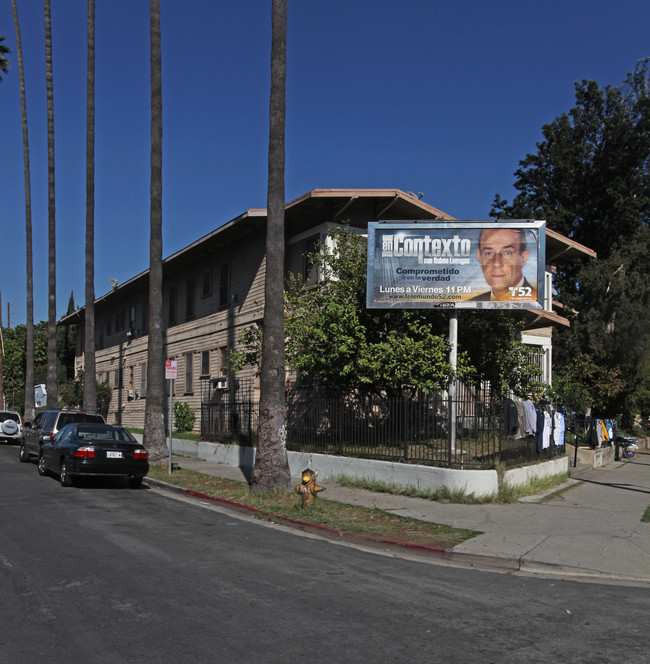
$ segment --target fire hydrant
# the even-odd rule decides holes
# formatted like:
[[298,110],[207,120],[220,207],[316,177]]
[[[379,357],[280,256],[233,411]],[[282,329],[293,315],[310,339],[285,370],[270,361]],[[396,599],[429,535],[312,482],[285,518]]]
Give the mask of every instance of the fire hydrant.
[[302,495],[302,506],[314,504],[315,500],[316,494],[325,488],[316,484],[316,473],[310,469],[302,470],[301,481],[296,487],[296,492]]

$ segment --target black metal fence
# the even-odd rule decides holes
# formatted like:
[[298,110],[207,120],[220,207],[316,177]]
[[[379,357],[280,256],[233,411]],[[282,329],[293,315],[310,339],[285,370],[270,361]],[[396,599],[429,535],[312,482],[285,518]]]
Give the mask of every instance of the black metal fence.
[[[505,428],[505,400],[485,401],[485,394],[464,394],[452,403],[442,392],[413,399],[377,398],[364,400],[320,398],[290,400],[287,405],[287,446],[288,450],[375,459],[395,462],[472,469],[494,468],[499,461],[509,466],[537,459],[553,457],[564,453],[565,446],[557,447],[552,439],[549,447],[539,450],[536,436],[507,435]],[[204,439],[251,444],[256,443],[258,404],[252,400],[202,404],[201,432]],[[450,426],[453,414],[456,427]]]

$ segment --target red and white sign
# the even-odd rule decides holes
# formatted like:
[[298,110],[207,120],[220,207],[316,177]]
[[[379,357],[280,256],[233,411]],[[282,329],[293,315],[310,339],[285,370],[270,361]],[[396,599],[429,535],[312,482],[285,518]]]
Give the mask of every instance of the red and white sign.
[[173,360],[167,360],[165,363],[165,379],[177,380],[177,362]]

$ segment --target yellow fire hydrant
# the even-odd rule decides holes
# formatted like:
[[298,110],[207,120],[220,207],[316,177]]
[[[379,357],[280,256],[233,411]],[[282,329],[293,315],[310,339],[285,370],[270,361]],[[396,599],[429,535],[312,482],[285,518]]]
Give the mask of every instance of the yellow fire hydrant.
[[316,473],[310,469],[302,470],[301,481],[296,487],[296,492],[302,495],[302,506],[314,504],[315,500],[316,494],[325,488],[316,484]]

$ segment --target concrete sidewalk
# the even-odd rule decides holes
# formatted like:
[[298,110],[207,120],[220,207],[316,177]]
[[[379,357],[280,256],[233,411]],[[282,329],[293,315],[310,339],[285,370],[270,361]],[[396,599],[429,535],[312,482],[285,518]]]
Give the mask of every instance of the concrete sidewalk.
[[[504,571],[544,574],[639,585],[650,585],[650,523],[641,523],[641,518],[650,505],[650,452],[638,451],[635,460],[610,463],[600,468],[581,471],[562,487],[567,489],[557,495],[527,497],[516,504],[486,505],[441,504],[430,500],[397,496],[341,486],[328,481],[318,500],[331,500],[379,508],[396,514],[478,531],[483,533],[447,551],[445,557],[451,563]],[[182,467],[213,475],[242,480],[246,479],[244,469],[187,457],[174,457],[175,462]]]

